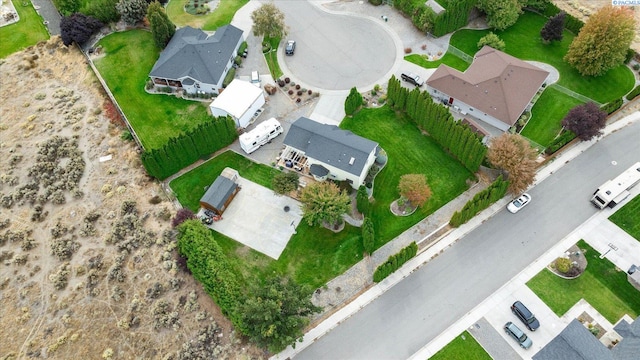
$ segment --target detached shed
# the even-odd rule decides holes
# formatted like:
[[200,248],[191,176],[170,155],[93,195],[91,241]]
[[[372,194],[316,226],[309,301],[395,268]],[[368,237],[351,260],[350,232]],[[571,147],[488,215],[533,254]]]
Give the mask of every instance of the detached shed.
[[237,183],[227,177],[222,175],[217,177],[211,186],[207,190],[200,200],[201,207],[212,211],[218,215],[222,215],[225,210],[240,189]]
[[249,125],[254,115],[259,109],[263,107],[265,103],[265,99],[263,90],[246,81],[235,79],[230,83],[210,105],[211,112],[214,117],[227,116],[231,116],[234,120],[237,127],[244,128]]

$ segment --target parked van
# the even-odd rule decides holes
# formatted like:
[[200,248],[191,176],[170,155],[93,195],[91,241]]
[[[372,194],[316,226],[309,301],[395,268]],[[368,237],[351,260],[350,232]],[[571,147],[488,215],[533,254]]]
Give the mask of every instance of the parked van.
[[258,87],[260,87],[260,77],[258,71],[252,71],[251,74],[251,83]]
[[424,81],[421,77],[414,73],[408,72],[406,72],[401,74],[402,81],[403,80],[408,82],[418,87],[420,87],[423,85]]

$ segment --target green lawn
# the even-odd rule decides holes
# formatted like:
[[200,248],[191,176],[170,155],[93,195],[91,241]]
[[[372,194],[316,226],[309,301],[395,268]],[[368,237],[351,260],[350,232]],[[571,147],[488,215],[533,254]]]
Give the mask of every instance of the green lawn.
[[[306,284],[316,288],[345,271],[362,258],[363,251],[359,228],[346,226],[344,230],[337,234],[320,227],[310,227],[304,221],[297,227],[297,234],[292,237],[280,258],[276,261],[237,242],[216,232],[215,237],[225,251],[227,255],[234,259],[243,275],[249,281],[256,281],[274,273],[289,275],[299,283]],[[199,208],[199,200],[205,191],[205,186],[210,185],[226,166],[237,170],[242,177],[271,189],[271,178],[280,171],[265,165],[256,163],[235,152],[226,151],[191,171],[172,181],[170,185],[181,204],[195,211]]]
[[277,79],[281,77],[283,73],[279,65],[277,58],[277,53],[279,45],[281,38],[277,37],[275,38],[265,38],[265,41],[269,41],[272,49],[270,52],[264,54],[266,61],[273,79]]
[[404,59],[405,60],[425,68],[437,68],[441,64],[445,64],[460,71],[464,71],[468,68],[470,64],[458,57],[454,55],[447,52],[443,57],[438,60],[434,61],[430,61],[425,58],[425,56],[417,54],[413,54],[405,56]]
[[428,359],[433,360],[491,360],[491,357],[467,331],[464,331],[461,335],[457,337],[446,346]]
[[619,227],[639,241],[640,241],[640,196],[637,196],[630,201],[608,218]]
[[233,17],[238,10],[250,0],[220,0],[218,5],[211,13],[204,15],[191,15],[184,11],[185,0],[170,0],[166,8],[167,15],[176,26],[180,27],[189,26],[209,31],[214,30],[223,25],[230,24]]
[[36,12],[31,2],[27,2],[27,6],[22,5],[23,1],[13,0],[15,8],[20,18],[19,22],[6,26],[0,27],[0,58],[5,58],[10,55],[23,49],[36,44],[41,41],[49,40],[49,35],[41,17]]
[[[466,181],[472,174],[440,148],[438,144],[431,138],[422,134],[419,130],[406,116],[397,115],[388,105],[377,109],[363,109],[352,118],[344,118],[340,127],[377,142],[387,153],[389,162],[375,179],[374,195],[375,201],[373,205],[372,216],[376,233],[376,248],[381,246],[430,214],[463,192],[467,189]],[[405,217],[396,217],[389,210],[390,204],[399,197],[397,189],[400,176],[413,173],[425,174],[434,196],[421,208],[412,215]]]
[[280,171],[274,168],[254,162],[243,156],[233,151],[226,151],[183,175],[170,182],[170,186],[183,206],[188,208],[195,212],[200,208],[199,201],[205,192],[205,187],[209,186],[221,173],[225,167],[230,167],[238,171],[241,176],[267,188],[271,188],[271,178]]
[[582,103],[581,101],[574,98],[559,91],[551,84],[542,94],[531,110],[532,117],[525,127],[521,132],[522,135],[545,147],[549,145],[562,129],[561,121],[566,115],[570,109]]
[[566,280],[556,276],[546,269],[539,273],[526,284],[553,310],[556,315],[561,316],[565,313],[583,297],[590,304],[610,322],[615,324],[625,313],[635,319],[640,313],[640,292],[627,281],[626,273],[617,269],[609,260],[599,258],[599,254],[581,239],[577,244],[585,253],[588,263],[586,270],[578,279]]
[[[555,67],[560,73],[559,84],[565,87],[599,102],[604,103],[621,97],[632,89],[634,82],[633,74],[625,65],[621,65],[611,70],[601,77],[583,77],[563,59],[574,36],[566,30],[562,41],[546,45],[541,42],[539,31],[547,21],[543,16],[530,12],[526,12],[519,17],[518,23],[503,31],[496,31],[497,35],[505,41],[507,53],[523,60],[533,60],[547,63]],[[478,51],[477,44],[478,40],[489,32],[489,30],[475,30],[463,29],[454,33],[451,39],[451,44],[470,55],[474,54]]]
[[205,103],[180,99],[173,96],[158,94],[152,95],[145,92],[144,88],[148,75],[159,56],[160,50],[155,47],[151,33],[143,30],[133,30],[129,31],[113,33],[102,39],[97,43],[103,47],[106,56],[93,61],[105,80],[142,142],[146,149],[156,148],[165,144],[169,138],[211,119]]

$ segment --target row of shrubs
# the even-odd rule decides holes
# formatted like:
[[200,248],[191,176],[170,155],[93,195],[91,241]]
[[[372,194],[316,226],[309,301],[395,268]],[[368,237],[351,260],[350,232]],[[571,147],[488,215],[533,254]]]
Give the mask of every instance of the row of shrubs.
[[161,147],[154,149],[144,151],[141,155],[141,160],[148,174],[161,180],[166,178],[198,160],[198,159],[209,155],[231,144],[238,137],[234,120],[229,117],[218,117],[202,123],[196,127],[177,136],[170,138],[168,142]]
[[635,99],[639,94],[640,96],[640,85],[637,85],[632,91],[626,95],[627,100],[631,100]]
[[[468,18],[472,9],[476,5],[476,0],[458,0],[448,2],[446,11],[438,14],[424,2],[421,3],[414,0],[393,0],[393,6],[405,15],[411,19],[414,26],[423,32],[429,32],[438,37],[454,31],[463,27],[468,23]],[[368,0],[375,5],[380,5],[382,0]]]
[[[539,0],[541,1],[536,1],[532,4],[528,5],[528,9],[538,12],[547,17],[552,17],[556,15],[562,11],[562,10],[555,5],[552,1],[548,0]],[[565,16],[564,28],[569,31],[576,35],[580,32],[581,28],[584,26],[584,22],[571,15],[567,13]]]
[[623,102],[623,98],[619,98],[605,104],[600,108],[604,111],[609,115],[616,111],[617,110],[622,106]]
[[422,92],[417,88],[410,90],[402,86],[399,79],[392,75],[388,87],[388,102],[394,109],[404,111],[419,127],[427,132],[441,146],[460,161],[469,171],[475,173],[484,159],[487,149],[479,137],[470,127],[455,120],[449,111],[448,107],[434,101],[427,91]]
[[379,266],[375,271],[373,275],[373,282],[380,282],[398,269],[417,254],[418,247],[416,243],[412,242],[411,244],[401,250],[396,254],[389,257],[386,262]]
[[555,138],[549,146],[545,149],[545,153],[549,155],[554,153],[567,144],[576,138],[576,134],[571,131],[564,129],[560,135]]
[[460,212],[455,211],[449,223],[453,227],[458,227],[463,224],[488,207],[506,195],[509,184],[507,180],[503,180],[502,174],[497,179],[484,190],[478,193],[470,200],[466,203]]

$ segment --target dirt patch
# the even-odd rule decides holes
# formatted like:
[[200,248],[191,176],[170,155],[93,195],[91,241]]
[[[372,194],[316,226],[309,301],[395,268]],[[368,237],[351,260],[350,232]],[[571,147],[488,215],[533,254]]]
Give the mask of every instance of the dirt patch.
[[100,358],[194,359],[199,358],[262,358],[266,354],[235,337],[231,325],[212,301],[184,270],[175,252],[175,235],[169,226],[175,210],[156,182],[149,180],[140,164],[137,150],[133,144],[120,139],[122,130],[110,124],[102,109],[104,96],[84,57],[74,48],[65,48],[57,36],[8,58],[0,62],[0,245],[0,358],[47,358],[51,359]]

